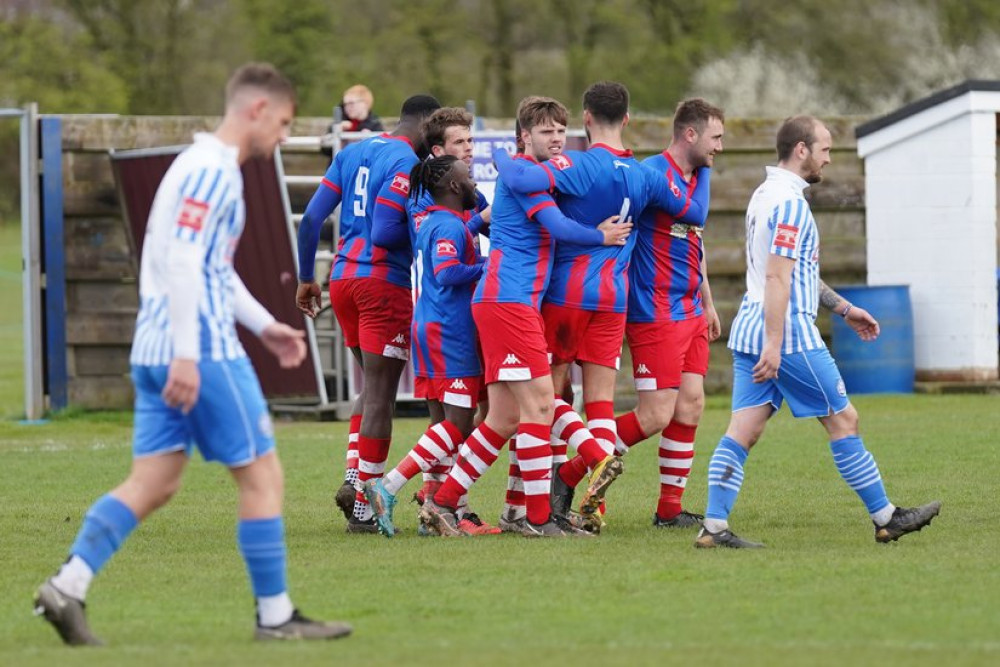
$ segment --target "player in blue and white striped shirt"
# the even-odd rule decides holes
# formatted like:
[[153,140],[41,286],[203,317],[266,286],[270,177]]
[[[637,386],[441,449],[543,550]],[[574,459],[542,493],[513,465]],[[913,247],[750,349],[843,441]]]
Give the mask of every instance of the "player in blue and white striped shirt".
[[251,295],[234,270],[233,259],[245,222],[241,165],[251,158],[269,158],[288,132],[295,110],[295,93],[291,83],[271,65],[253,63],[238,69],[227,84],[225,116],[214,133],[197,133],[194,143],[175,159],[160,184],[150,212],[140,272],[140,306],[131,358],[136,397],[132,468],[126,480],[90,506],[64,566],[37,590],[35,610],[53,625],[66,644],[100,644],[88,628],[83,601],[93,579],[143,519],[168,502],[179,486],[192,448],[196,447],[207,461],[218,461],[229,469],[239,490],[237,542],[248,571],[257,606],[256,639],[331,639],[351,633],[349,625],[308,620],[294,609],[286,585],[286,555],[282,514],[283,472],[275,451],[272,425],[257,377],[236,335],[236,321],[254,333],[286,369],[300,365],[305,357],[304,333],[276,320]]
[[695,547],[757,548],[764,545],[739,538],[728,529],[728,517],[743,483],[743,467],[750,450],[763,433],[767,421],[787,399],[794,417],[817,417],[829,433],[831,453],[842,478],[862,499],[873,521],[877,542],[893,541],[928,524],[941,508],[937,501],[915,508],[896,507],[889,501],[876,463],[858,435],[858,414],[849,401],[842,378],[814,323],[820,305],[840,314],[863,340],[875,340],[880,326],[868,312],[847,302],[819,279],[819,231],[803,192],[811,184],[820,182],[822,169],[830,163],[831,133],[820,121],[808,115],[786,119],[777,135],[778,167],[767,167],[767,178],[752,195],[746,218],[747,290],[731,329],[729,344],[734,357],[732,418],[709,463],[707,511]]

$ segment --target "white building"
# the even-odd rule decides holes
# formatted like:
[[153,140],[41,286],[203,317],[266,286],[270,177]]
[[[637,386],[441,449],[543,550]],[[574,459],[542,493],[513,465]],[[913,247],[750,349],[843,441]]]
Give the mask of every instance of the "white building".
[[868,285],[909,284],[914,314],[915,367],[918,381],[984,381],[998,378],[997,223],[997,144],[1000,125],[1000,81],[969,81],[915,102],[856,128],[858,154],[865,161]]

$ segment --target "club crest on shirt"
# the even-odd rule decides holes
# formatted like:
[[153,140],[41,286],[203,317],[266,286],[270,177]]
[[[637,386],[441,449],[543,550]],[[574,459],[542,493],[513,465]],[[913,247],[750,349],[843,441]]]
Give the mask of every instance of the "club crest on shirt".
[[410,187],[409,177],[404,174],[396,174],[393,178],[393,180],[390,186],[390,191],[391,191],[405,197],[409,195]]
[[420,227],[424,220],[428,217],[428,213],[426,211],[422,211],[413,215],[413,221],[415,230],[419,231]]
[[209,209],[208,203],[200,201],[188,197],[183,200],[177,222],[179,226],[188,228],[197,231],[201,230]]
[[445,256],[452,257],[457,257],[457,250],[455,245],[451,240],[443,239],[436,242],[436,252],[439,257]]
[[568,156],[564,155],[557,155],[549,159],[548,163],[554,168],[561,171],[569,168],[572,166],[572,162]]
[[681,197],[681,190],[671,178],[668,182],[670,190],[673,196],[679,198]]
[[796,248],[799,229],[793,226],[778,224],[774,240],[774,245],[781,248],[792,249]]

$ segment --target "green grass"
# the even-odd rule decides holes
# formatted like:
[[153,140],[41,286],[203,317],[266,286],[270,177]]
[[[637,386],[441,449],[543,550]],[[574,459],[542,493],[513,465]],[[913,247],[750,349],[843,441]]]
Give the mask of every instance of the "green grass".
[[[863,506],[839,479],[818,424],[779,415],[748,462],[746,486],[732,518],[735,531],[769,545],[761,552],[700,552],[692,548],[693,532],[655,531],[649,525],[658,483],[653,441],[629,454],[627,474],[612,488],[608,531],[595,541],[534,542],[511,536],[446,541],[417,538],[414,505],[402,505],[396,515],[405,533],[395,539],[346,535],[331,502],[343,458],[346,424],[281,423],[276,430],[287,476],[287,523],[291,593],[306,613],[353,622],[356,635],[335,643],[272,646],[252,643],[252,598],[235,544],[236,493],[224,470],[195,459],[174,502],[143,525],[98,578],[89,596],[91,625],[110,646],[96,650],[67,650],[46,624],[30,615],[31,592],[63,560],[89,504],[127,475],[131,414],[64,412],[43,425],[23,425],[20,307],[20,238],[18,228],[0,225],[0,567],[0,665],[315,665],[682,664],[713,665],[945,665],[1000,664],[1000,541],[996,534],[997,398],[984,396],[858,397],[866,441],[877,457],[893,500],[904,505],[942,498],[944,511],[931,528],[892,545],[876,545]],[[728,419],[728,402],[713,398],[703,420],[687,503],[692,510],[705,506],[705,464]],[[494,521],[502,501],[506,465],[500,464],[473,489],[473,508]],[[425,427],[420,420],[399,420],[390,461],[395,463]]]
[[[66,650],[48,626],[29,614],[31,592],[61,561],[90,502],[125,476],[129,463],[129,414],[59,417],[43,427],[0,422],[0,465],[4,478],[0,555],[5,570],[0,595],[0,664],[396,664],[683,664],[996,664],[1000,659],[1000,543],[995,532],[996,398],[980,396],[859,397],[866,440],[878,459],[892,498],[901,505],[943,499],[944,512],[929,529],[890,545],[876,545],[863,506],[838,478],[819,425],[780,415],[748,462],[746,486],[733,515],[734,530],[769,545],[761,552],[701,552],[692,548],[693,532],[656,531],[648,525],[657,487],[655,448],[649,441],[629,455],[627,474],[612,488],[608,531],[595,541],[533,541],[511,536],[456,540],[420,539],[412,505],[402,505],[396,513],[405,533],[395,539],[346,535],[330,503],[346,435],[345,424],[279,423],[278,438],[287,476],[287,521],[291,591],[298,605],[312,615],[350,620],[356,635],[332,644],[262,646],[251,643],[252,602],[234,539],[235,493],[223,469],[194,460],[176,500],[139,529],[97,580],[89,596],[91,625],[111,646],[97,650]],[[711,400],[699,433],[699,451],[687,496],[689,508],[704,507],[705,463],[728,418],[726,401]],[[490,520],[499,514],[505,469],[497,465],[473,491],[473,507]],[[424,426],[420,420],[399,420],[391,462],[397,461]]]

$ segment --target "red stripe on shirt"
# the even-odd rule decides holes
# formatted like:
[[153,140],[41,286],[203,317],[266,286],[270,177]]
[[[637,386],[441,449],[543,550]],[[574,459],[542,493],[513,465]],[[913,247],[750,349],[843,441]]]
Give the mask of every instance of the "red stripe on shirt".
[[321,184],[333,190],[339,194],[342,192],[340,187],[336,184],[329,180],[323,177]]
[[433,376],[438,377],[446,376],[446,365],[442,347],[442,341],[441,324],[438,322],[430,322],[426,324],[426,335],[431,367]]
[[590,259],[590,255],[579,255],[573,259],[566,285],[565,302],[570,307],[582,308],[584,303],[585,296],[584,293],[585,279]]
[[383,247],[372,245],[371,261],[372,267],[370,277],[384,280],[388,280],[389,267],[388,260],[389,251]]
[[533,293],[532,302],[537,311],[540,309],[540,302],[544,291],[546,287],[546,281],[549,275],[550,265],[551,245],[549,233],[542,228],[540,236],[540,241],[538,249],[538,258],[535,268],[535,278],[533,282]]
[[355,277],[359,267],[358,260],[365,246],[365,242],[363,238],[358,237],[353,240],[346,254],[341,256],[345,259],[346,265],[343,272],[342,277],[346,279]]
[[600,272],[600,284],[598,288],[599,297],[598,302],[598,311],[610,311],[614,309],[616,300],[616,292],[614,282],[614,275],[616,258],[609,258],[604,262]]
[[498,275],[502,258],[502,251],[498,249],[491,249],[488,261],[488,265],[484,281],[482,297],[483,301],[495,301],[499,293],[499,280]]
[[439,272],[449,267],[458,265],[460,264],[459,260],[455,259],[450,259],[435,266],[434,271],[434,275],[437,276]]
[[396,202],[382,197],[376,197],[376,203],[386,205],[397,210],[401,212],[405,212],[404,207]]
[[547,200],[535,206],[528,210],[526,214],[529,219],[534,219],[534,217],[539,211],[549,207],[556,206],[555,202],[551,200]]

